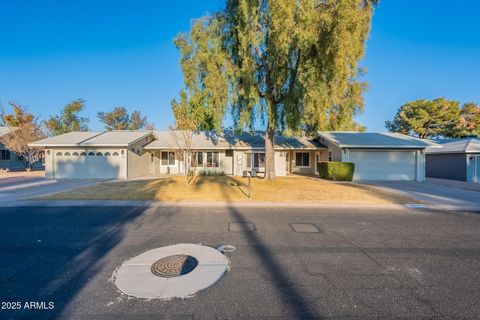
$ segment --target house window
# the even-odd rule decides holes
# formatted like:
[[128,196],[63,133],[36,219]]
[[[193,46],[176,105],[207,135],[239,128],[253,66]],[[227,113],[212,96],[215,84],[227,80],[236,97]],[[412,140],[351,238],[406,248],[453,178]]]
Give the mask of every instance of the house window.
[[264,168],[265,166],[265,154],[263,153],[254,153],[253,156],[253,162],[254,160],[253,167],[256,168]]
[[150,156],[150,162],[153,163],[154,163],[155,158],[153,153],[151,153]]
[[228,157],[233,157],[233,150],[225,150],[225,156]]
[[175,156],[174,152],[161,152],[161,164],[165,166],[170,165],[175,165]]
[[197,153],[197,160],[196,167],[203,167],[204,165],[204,153],[200,151],[200,152]]
[[306,152],[297,152],[296,155],[295,163],[296,167],[309,167],[310,165],[309,163],[310,153]]
[[329,162],[333,161],[333,159],[332,150],[328,150],[328,160]]
[[0,160],[10,160],[10,151],[6,150],[0,150]]
[[219,152],[206,152],[206,165],[207,167],[218,168],[219,166]]

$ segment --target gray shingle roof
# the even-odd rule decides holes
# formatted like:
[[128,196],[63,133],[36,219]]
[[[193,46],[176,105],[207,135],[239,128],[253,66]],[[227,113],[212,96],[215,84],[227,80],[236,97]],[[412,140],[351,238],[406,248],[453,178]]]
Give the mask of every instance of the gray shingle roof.
[[322,138],[339,147],[354,148],[425,148],[428,146],[434,146],[435,144],[428,141],[397,133],[375,133],[353,132],[318,132],[320,138],[320,142],[322,142],[321,138]]
[[[217,133],[212,131],[195,131],[192,137],[192,148],[201,149],[264,149],[264,132],[259,131],[253,132],[243,132],[239,134],[235,134],[231,131],[225,131],[221,133]],[[155,131],[154,133],[158,140],[154,141],[145,147],[147,149],[178,149],[185,139],[182,131]],[[275,149],[316,149],[325,147],[312,139],[304,137],[285,137],[280,135],[276,135],[275,140]]]
[[431,153],[429,154],[436,153],[480,153],[480,138],[466,138],[464,139],[456,140],[449,142],[444,142],[441,144],[441,148],[427,148],[426,153]]
[[127,146],[151,134],[151,131],[134,131],[120,130],[118,131],[97,131],[71,132],[64,134],[43,139],[29,144],[30,146],[39,147],[70,147],[79,146],[83,147],[104,146],[102,147],[111,146],[118,147]]

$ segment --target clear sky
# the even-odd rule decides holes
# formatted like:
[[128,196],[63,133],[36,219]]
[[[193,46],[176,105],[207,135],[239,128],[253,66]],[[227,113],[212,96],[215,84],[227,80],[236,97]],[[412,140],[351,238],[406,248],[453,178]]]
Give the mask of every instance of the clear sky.
[[[0,100],[5,107],[8,101],[16,101],[44,118],[57,113],[69,101],[78,98],[86,99],[86,109],[83,115],[89,117],[91,130],[99,130],[103,128],[96,117],[96,112],[112,110],[114,106],[124,106],[131,110],[140,109],[158,129],[166,129],[172,121],[170,102],[182,86],[182,76],[178,63],[179,55],[171,40],[177,33],[188,31],[192,19],[212,12],[224,5],[224,0],[193,0],[179,1],[137,0],[124,1],[116,0],[48,0],[36,1],[0,0]],[[357,119],[372,131],[384,131],[384,122],[391,119],[400,105],[408,101],[421,98],[431,99],[441,96],[462,101],[480,101],[480,0],[453,1],[439,0],[383,0],[376,10],[366,56],[361,65],[369,70],[365,78],[371,87],[366,95],[365,113]]]

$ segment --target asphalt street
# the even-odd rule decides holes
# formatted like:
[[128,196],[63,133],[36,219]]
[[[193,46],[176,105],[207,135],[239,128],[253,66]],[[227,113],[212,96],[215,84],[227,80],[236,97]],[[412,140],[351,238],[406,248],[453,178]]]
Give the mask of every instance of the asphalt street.
[[[270,208],[202,207],[198,208],[174,207],[14,207],[0,209],[0,319],[242,319],[276,318],[289,319],[328,318],[412,318],[480,318],[480,213],[446,212],[417,209],[388,210],[380,209]],[[133,298],[121,294],[112,282],[112,273],[126,260],[148,250],[178,243],[199,243],[216,247],[223,244],[236,246],[236,251],[227,254],[231,261],[231,270],[215,285],[189,299],[164,301]]]

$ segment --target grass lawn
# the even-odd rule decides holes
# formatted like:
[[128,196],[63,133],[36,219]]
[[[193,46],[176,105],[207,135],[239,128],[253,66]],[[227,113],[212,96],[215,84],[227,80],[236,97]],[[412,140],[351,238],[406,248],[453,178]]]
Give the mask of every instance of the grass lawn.
[[410,198],[379,190],[372,187],[354,183],[336,183],[313,177],[292,176],[288,177],[280,177],[273,181],[268,181],[261,179],[252,179],[252,196],[250,200],[247,196],[248,190],[248,179],[239,177],[223,176],[198,176],[193,178],[189,185],[186,184],[186,177],[173,176],[147,180],[139,180],[104,183],[47,196],[36,198],[38,200],[145,200],[177,202],[182,201],[249,201],[337,203],[386,204],[399,203],[413,203],[418,202]]

